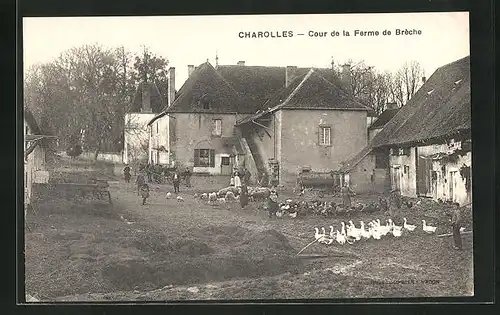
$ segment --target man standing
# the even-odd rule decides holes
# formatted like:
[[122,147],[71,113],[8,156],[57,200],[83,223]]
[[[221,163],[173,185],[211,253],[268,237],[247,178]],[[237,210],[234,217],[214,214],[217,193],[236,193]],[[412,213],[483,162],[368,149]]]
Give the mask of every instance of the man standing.
[[344,209],[350,209],[351,207],[351,192],[349,188],[345,182],[342,188],[341,187],[341,192],[343,203]]
[[140,192],[140,188],[141,188],[144,183],[145,185],[145,178],[143,174],[144,173],[139,173],[136,179],[137,191],[138,196]]
[[123,171],[124,173],[124,178],[126,183],[129,183],[130,182],[131,174],[131,168],[127,165],[126,165]]
[[186,167],[184,174],[185,179],[186,183],[187,188],[188,187],[191,187],[190,181],[191,173],[189,169],[189,167]]
[[240,204],[242,209],[245,208],[246,205],[248,205],[249,198],[248,195],[248,191],[246,183],[243,183],[240,189]]
[[153,165],[149,163],[148,164],[146,167],[148,182],[151,183],[152,183],[152,179]]
[[179,188],[180,184],[180,175],[177,169],[176,171],[175,169],[172,180],[174,188],[174,193],[178,193],[180,192]]
[[462,240],[460,230],[462,223],[462,217],[461,210],[458,204],[455,204],[455,209],[453,210],[451,222],[452,225],[453,235],[454,244],[453,249],[457,250],[461,250],[462,248]]

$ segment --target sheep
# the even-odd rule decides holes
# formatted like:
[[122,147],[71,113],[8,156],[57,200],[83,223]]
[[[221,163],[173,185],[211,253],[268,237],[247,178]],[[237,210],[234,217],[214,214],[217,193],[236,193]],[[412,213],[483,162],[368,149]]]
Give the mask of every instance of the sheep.
[[213,192],[211,193],[209,193],[208,198],[209,203],[212,202],[216,202],[217,200],[217,193]]
[[225,203],[226,202],[226,198],[222,197],[223,198],[217,198],[217,201],[220,203]]
[[227,192],[226,193],[225,198],[228,202],[229,201],[235,200],[235,196],[233,192],[229,191]]

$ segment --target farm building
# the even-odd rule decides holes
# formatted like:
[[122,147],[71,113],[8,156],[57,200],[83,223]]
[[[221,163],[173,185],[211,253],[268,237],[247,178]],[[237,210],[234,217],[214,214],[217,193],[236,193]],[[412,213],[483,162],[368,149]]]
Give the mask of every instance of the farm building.
[[148,154],[149,150],[149,132],[147,124],[150,120],[164,108],[165,103],[155,83],[149,82],[143,82],[138,85],[132,104],[130,112],[125,114],[124,134],[123,163],[128,164],[137,161],[147,161],[152,157]]
[[[269,173],[282,183],[295,182],[297,173],[302,167],[308,167],[315,171],[328,171],[336,167],[339,162],[366,146],[367,140],[367,126],[373,122],[373,112],[350,96],[342,86],[349,83],[349,76],[338,76],[332,69],[313,69],[290,66],[280,67],[246,66],[243,60],[236,65],[224,65],[213,67],[208,61],[197,67],[189,66],[189,77],[167,108],[149,122],[151,143],[150,154],[158,147],[168,154],[171,160],[193,168],[194,173],[229,174],[237,167],[246,167],[255,178],[263,172]],[[169,77],[175,78],[175,71],[169,71]]]
[[23,128],[24,140],[24,201],[25,205],[31,205],[33,188],[34,184],[41,183],[47,183],[49,179],[49,174],[46,168],[46,159],[47,139],[51,136],[43,135],[33,114],[28,109],[24,109],[24,124]]
[[[471,136],[470,74],[470,57],[465,57],[437,69],[412,98],[374,137],[367,147],[361,151],[351,164],[351,168],[366,160],[358,156],[371,156],[379,154],[381,161],[383,155],[387,156],[387,171],[390,176],[391,188],[400,190],[402,195],[410,197],[422,196],[445,201],[453,201],[462,204],[471,202],[471,171],[472,167]],[[361,177],[358,170],[351,172],[350,178]]]

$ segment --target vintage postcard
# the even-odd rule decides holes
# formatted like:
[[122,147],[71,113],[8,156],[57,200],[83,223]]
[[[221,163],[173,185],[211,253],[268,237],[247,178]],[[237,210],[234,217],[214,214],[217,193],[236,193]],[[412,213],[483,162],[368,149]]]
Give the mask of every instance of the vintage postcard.
[[468,11],[432,13],[93,17],[55,17],[23,18],[24,108],[25,293],[27,302],[185,301],[190,300],[275,300],[440,297],[474,296],[472,197],[471,102]]

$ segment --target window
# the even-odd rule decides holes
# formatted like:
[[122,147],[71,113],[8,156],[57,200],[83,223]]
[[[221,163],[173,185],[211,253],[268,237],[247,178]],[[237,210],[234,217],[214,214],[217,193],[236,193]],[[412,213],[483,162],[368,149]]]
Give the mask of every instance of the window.
[[319,144],[323,146],[327,146],[331,145],[331,128],[329,127],[320,127],[319,136]]
[[197,167],[215,167],[215,150],[211,149],[195,149],[194,152],[194,166]]
[[222,134],[222,120],[220,119],[214,119],[213,122],[213,128],[212,135],[217,136],[221,136]]
[[409,166],[405,165],[404,168],[404,174],[408,174],[409,172]]

